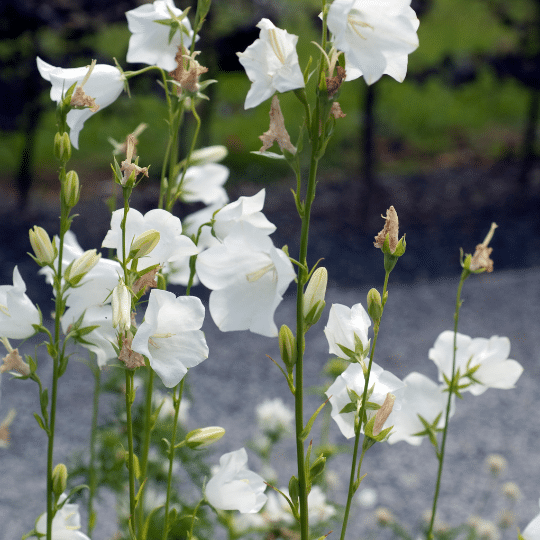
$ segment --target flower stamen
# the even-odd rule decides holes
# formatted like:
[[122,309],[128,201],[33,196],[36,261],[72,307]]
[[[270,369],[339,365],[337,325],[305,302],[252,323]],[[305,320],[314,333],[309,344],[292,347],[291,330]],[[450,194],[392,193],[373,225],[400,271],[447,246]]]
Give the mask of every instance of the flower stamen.
[[275,281],[277,278],[277,272],[274,263],[269,263],[269,264],[253,272],[246,274],[246,278],[249,283],[254,282],[260,279],[269,272],[272,271],[272,281]]
[[277,35],[276,29],[269,29],[268,32],[270,45],[276,56],[282,64],[285,64],[286,60],[285,56],[279,42]]
[[368,39],[361,34],[358,28],[370,28],[374,30],[373,26],[363,21],[359,18],[361,14],[358,10],[351,10],[347,17],[347,21],[354,33],[356,33],[361,39],[366,40]]

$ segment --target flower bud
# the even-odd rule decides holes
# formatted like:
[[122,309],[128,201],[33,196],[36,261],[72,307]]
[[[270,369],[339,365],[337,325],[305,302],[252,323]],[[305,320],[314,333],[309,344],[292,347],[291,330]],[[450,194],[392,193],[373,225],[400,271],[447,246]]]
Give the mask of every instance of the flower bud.
[[113,327],[118,328],[118,331],[122,333],[129,329],[131,325],[131,301],[130,294],[122,279],[120,280],[117,286],[113,290],[111,298],[113,323]]
[[71,142],[69,136],[67,132],[61,134],[57,132],[54,139],[54,154],[57,159],[62,162],[66,163],[70,159],[71,155]]
[[80,187],[78,174],[72,170],[66,174],[66,178],[64,182],[62,190],[65,204],[69,207],[72,208],[78,203],[80,194]]
[[56,257],[56,251],[47,233],[43,228],[34,225],[34,228],[29,231],[29,237],[32,248],[35,254],[36,261],[42,266],[52,264]]
[[380,321],[383,309],[382,306],[381,296],[377,289],[373,288],[368,292],[367,299],[367,308],[368,313],[372,320],[376,322]]
[[58,497],[66,490],[68,474],[66,466],[62,462],[61,464],[56,465],[52,473],[52,489],[55,495]]
[[313,463],[310,468],[310,472],[309,476],[310,480],[311,481],[323,472],[324,468],[325,468],[326,458],[324,455],[320,455]]
[[189,162],[192,165],[202,165],[210,163],[214,163],[222,161],[228,154],[228,151],[226,147],[222,145],[216,145],[194,150],[192,153]]
[[77,286],[87,273],[94,268],[101,258],[101,254],[98,254],[96,250],[92,249],[85,252],[77,259],[70,264],[67,268],[64,275],[65,280],[72,286]]
[[200,449],[209,446],[221,438],[225,433],[225,428],[216,426],[202,428],[196,429],[188,433],[185,440],[188,447],[192,449]]
[[286,366],[291,369],[296,362],[297,357],[296,340],[292,332],[288,326],[282,325],[279,332],[279,343],[280,353],[283,361]]
[[325,302],[324,300],[327,286],[328,274],[326,268],[318,268],[312,275],[304,294],[304,305],[303,314],[307,325],[311,326],[319,320],[325,307]]
[[156,229],[151,229],[144,232],[137,237],[132,243],[129,255],[129,259],[141,258],[147,255],[155,248],[158,243],[160,239],[160,234]]

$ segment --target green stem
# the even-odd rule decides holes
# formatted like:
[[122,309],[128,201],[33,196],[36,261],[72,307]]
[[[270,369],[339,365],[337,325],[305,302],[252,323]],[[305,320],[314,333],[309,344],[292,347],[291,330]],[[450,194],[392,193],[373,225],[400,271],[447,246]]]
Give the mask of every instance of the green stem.
[[445,419],[440,450],[437,455],[439,463],[435,491],[433,500],[432,511],[429,529],[427,535],[427,540],[433,540],[434,537],[433,532],[440,489],[445,452],[445,448],[447,436],[449,419],[452,399],[452,395],[455,390],[454,385],[457,344],[457,334],[460,308],[462,303],[461,298],[461,292],[465,281],[471,272],[464,267],[461,276],[456,297],[456,303],[454,317],[454,333],[453,348],[452,371],[450,381],[450,385],[448,389],[448,398],[445,415]]
[[[170,501],[171,490],[175,451],[176,437],[178,422],[179,411],[182,398],[184,385],[186,376],[185,376],[173,391],[173,398],[175,413],[171,439],[169,449],[169,465],[167,481],[167,485],[165,509],[165,516],[162,539],[167,540],[169,525]],[[176,395],[176,389],[179,389],[178,398]]]
[[94,375],[95,381],[93,398],[92,421],[90,445],[89,478],[88,518],[88,536],[91,536],[95,523],[95,513],[93,507],[93,502],[97,489],[96,460],[96,446],[97,428],[99,404],[101,377],[101,371],[98,366],[93,366],[92,370]]
[[385,274],[385,278],[383,287],[381,319],[374,323],[374,333],[373,344],[371,348],[369,361],[367,371],[364,376],[365,379],[361,405],[359,412],[360,421],[356,430],[355,437],[355,443],[352,461],[347,501],[345,511],[340,540],[344,540],[346,532],[352,499],[357,488],[355,484],[360,477],[361,466],[366,449],[363,448],[357,470],[356,462],[358,450],[360,434],[364,415],[369,384],[369,380],[380,328],[380,324],[384,310],[384,306],[386,302],[386,295],[389,277],[388,270]]
[[127,369],[125,370],[126,382],[126,387],[125,391],[126,397],[127,436],[128,440],[128,466],[129,482],[130,514],[129,519],[135,533],[135,488],[134,465],[133,431],[131,409],[133,401],[133,371]]

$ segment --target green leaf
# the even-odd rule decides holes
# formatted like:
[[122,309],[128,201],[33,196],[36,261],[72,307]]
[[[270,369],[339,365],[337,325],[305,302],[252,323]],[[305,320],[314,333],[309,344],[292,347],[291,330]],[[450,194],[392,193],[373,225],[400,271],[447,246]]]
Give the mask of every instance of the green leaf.
[[34,416],[39,426],[47,433],[48,433],[48,429],[46,428],[42,419],[37,413],[34,413]]
[[347,413],[356,412],[357,409],[356,404],[351,402],[344,406],[342,410],[339,411],[339,414],[343,414]]
[[313,414],[302,432],[299,437],[302,441],[306,440],[312,428],[314,422],[316,418],[328,401],[330,399],[328,399],[323,403],[319,406],[319,407]]

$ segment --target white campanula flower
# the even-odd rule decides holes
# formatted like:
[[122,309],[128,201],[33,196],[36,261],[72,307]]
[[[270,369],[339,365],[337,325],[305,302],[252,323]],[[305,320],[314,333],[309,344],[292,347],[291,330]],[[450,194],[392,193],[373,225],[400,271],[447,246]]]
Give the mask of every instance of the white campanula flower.
[[[346,369],[326,391],[326,395],[329,396],[332,407],[331,415],[346,438],[352,438],[355,434],[354,430],[355,412],[339,413],[350,401],[347,388],[352,389],[359,396],[363,395],[365,380],[363,370],[359,364],[353,363]],[[396,396],[392,412],[384,424],[385,428],[394,424],[393,419],[396,411],[400,409],[404,386],[403,382],[394,375],[373,362],[369,380],[368,388],[373,391],[368,401],[382,406],[389,392]],[[368,410],[367,415],[369,421],[376,411]]]
[[167,71],[174,70],[177,66],[175,57],[181,44],[188,49],[192,45],[193,33],[189,20],[185,16],[182,21],[185,32],[176,31],[170,43],[169,40],[170,26],[155,22],[159,20],[171,19],[171,12],[176,17],[180,17],[184,12],[175,6],[173,0],[157,0],[150,4],[144,4],[126,13],[129,29],[132,34],[129,41],[127,56],[127,61],[131,63],[144,63],[150,65],[155,65]]
[[332,304],[329,315],[328,323],[324,330],[329,346],[329,353],[344,359],[348,359],[347,354],[338,346],[341,345],[352,351],[355,351],[355,335],[360,340],[364,349],[369,346],[368,331],[371,321],[366,311],[362,305],[359,303],[350,308],[341,304]]
[[287,432],[292,430],[293,421],[295,416],[293,411],[288,407],[285,404],[281,398],[277,398],[273,399],[268,399],[259,404],[256,409],[257,422],[260,429],[264,432],[274,433]]
[[238,225],[249,224],[265,234],[268,235],[272,234],[276,229],[275,225],[270,222],[262,212],[265,199],[265,189],[263,189],[256,194],[250,197],[244,196],[222,208],[215,216],[214,230],[216,237],[223,241],[233,228]]
[[266,485],[261,477],[247,468],[248,455],[244,447],[236,451],[225,454],[219,459],[219,467],[206,486],[205,493],[208,502],[217,509],[224,510],[237,510],[243,513],[257,513],[266,502],[267,497],[264,493]]
[[160,378],[165,386],[169,388],[176,386],[187,372],[188,368],[194,367],[208,357],[208,347],[205,340],[204,333],[200,330],[204,319],[204,307],[199,299],[195,297],[177,297],[171,292],[156,289],[152,289],[150,295],[144,321],[139,328],[134,338],[131,346],[132,350],[144,355],[148,358],[150,365]]
[[418,47],[417,31],[419,22],[414,11],[410,6],[410,0],[334,0],[328,11],[327,25],[331,33],[334,47],[345,54],[346,80],[353,80],[363,75],[368,85],[373,84],[384,74],[388,74],[400,82],[405,78],[407,67],[408,55]]
[[245,109],[254,107],[271,97],[276,91],[281,93],[304,87],[304,78],[299,65],[296,47],[298,36],[290,34],[285,30],[275,27],[270,20],[263,18],[256,26],[261,29],[260,37],[242,53],[237,53],[240,62],[245,69],[248,77],[252,84],[245,101]]
[[[66,503],[57,512],[52,521],[52,536],[53,540],[90,540],[89,537],[80,531],[81,526],[81,522],[78,505]],[[37,519],[35,530],[45,537],[47,532],[47,514],[46,512]],[[63,502],[67,498],[65,494],[62,494],[59,499],[59,502]],[[27,540],[37,540],[37,537],[33,536]]]
[[35,333],[32,324],[40,324],[40,316],[38,310],[26,294],[26,285],[20,274],[17,266],[15,266],[13,272],[13,285],[4,285],[0,286],[0,336],[5,338],[22,339],[29,337]]
[[[124,87],[124,81],[122,73],[116,67],[102,64],[96,64],[93,69],[89,79],[85,82],[84,91],[87,95],[95,99],[95,103],[102,109],[114,102],[121,93]],[[39,72],[44,79],[51,82],[52,86],[50,96],[53,101],[60,102],[67,90],[75,83],[81,83],[88,72],[88,67],[72,68],[64,69],[50,65],[38,57],[37,64]],[[74,147],[78,149],[78,138],[85,121],[97,112],[84,107],[84,109],[73,109],[67,113],[67,123],[70,129],[70,138]]]
[[[159,232],[160,239],[156,247],[139,261],[139,270],[157,264],[163,265],[168,262],[186,256],[194,255],[199,251],[191,239],[182,234],[182,227],[180,219],[163,209],[152,209],[143,216],[140,212],[134,209],[130,209],[127,215],[126,226],[126,243],[125,250],[127,258],[133,240],[146,231],[153,229]],[[103,247],[116,249],[118,258],[122,260],[122,233],[121,224],[124,214],[124,209],[114,211],[111,218],[111,227],[102,243]]]
[[[222,206],[228,203],[229,199],[223,186],[229,177],[229,170],[226,166],[216,163],[207,163],[207,164],[191,166],[187,170],[182,185],[182,200],[188,202],[202,202],[208,205],[218,205]],[[182,178],[180,174],[178,181]]]
[[278,332],[274,320],[274,313],[295,274],[292,264],[286,254],[281,249],[276,249],[268,236],[249,223],[238,223],[224,239],[223,244],[214,246],[201,253],[197,259],[196,268],[200,281],[212,291],[209,302],[210,313],[217,326],[223,331],[245,330],[271,337],[277,336]]
[[[462,391],[469,391],[476,396],[482,394],[489,388],[508,389],[513,388],[523,371],[523,367],[516,361],[508,358],[510,351],[510,340],[506,337],[493,336],[489,339],[481,338],[474,338],[458,333],[456,343],[456,372],[459,368],[462,377],[460,383],[472,382],[464,376],[468,369],[477,368],[472,375],[479,383],[473,382]],[[433,347],[429,352],[429,358],[439,367],[439,381],[444,382],[443,373],[447,378],[451,379],[454,340],[454,331],[444,331],[438,337]]]
[[[444,387],[437,384],[426,376],[416,372],[411,372],[403,381],[405,388],[402,395],[401,410],[393,410],[392,421],[395,426],[387,441],[391,444],[401,441],[405,441],[412,445],[419,446],[424,438],[413,435],[426,429],[417,415],[421,415],[428,423],[432,424],[440,413],[441,415],[437,428],[443,428],[445,421],[445,412],[448,400],[448,393],[443,391]],[[454,404],[452,400],[450,415],[454,413]]]
[[540,514],[538,514],[526,527],[521,534],[524,540],[540,540]]

